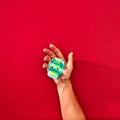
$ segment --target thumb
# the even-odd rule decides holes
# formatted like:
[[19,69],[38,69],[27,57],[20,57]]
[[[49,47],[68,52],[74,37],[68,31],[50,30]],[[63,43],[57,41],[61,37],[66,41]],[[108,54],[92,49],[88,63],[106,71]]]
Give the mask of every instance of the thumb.
[[68,54],[68,58],[67,67],[72,70],[73,68],[73,52],[71,52]]

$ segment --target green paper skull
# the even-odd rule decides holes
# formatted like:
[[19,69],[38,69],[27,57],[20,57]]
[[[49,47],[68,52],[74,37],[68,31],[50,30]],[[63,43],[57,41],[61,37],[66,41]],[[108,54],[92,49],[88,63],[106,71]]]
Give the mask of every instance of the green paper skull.
[[47,69],[47,75],[51,78],[58,78],[61,73],[62,75],[62,72],[64,68],[64,61],[62,59],[58,58],[52,58],[49,62]]

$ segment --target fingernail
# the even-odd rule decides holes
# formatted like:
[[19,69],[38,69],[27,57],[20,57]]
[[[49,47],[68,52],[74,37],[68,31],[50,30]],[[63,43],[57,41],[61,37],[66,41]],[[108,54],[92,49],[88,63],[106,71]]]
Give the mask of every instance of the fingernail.
[[43,68],[46,68],[45,65],[46,64],[43,64]]
[[44,68],[44,65],[42,65],[42,68]]
[[46,50],[46,48],[44,48],[43,51],[44,53]]
[[45,61],[47,59],[45,58],[42,60]]
[[54,46],[52,45],[54,44],[50,44],[50,47]]

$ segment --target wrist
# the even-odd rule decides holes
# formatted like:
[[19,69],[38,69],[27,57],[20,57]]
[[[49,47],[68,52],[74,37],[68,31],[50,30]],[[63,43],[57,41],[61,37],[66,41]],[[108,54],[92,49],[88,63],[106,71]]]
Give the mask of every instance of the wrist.
[[66,79],[66,80],[61,79],[61,83],[60,81],[57,85],[57,89],[61,89],[63,87],[69,86],[71,83],[70,79]]
[[72,85],[70,79],[66,79],[68,80],[64,80],[64,81],[59,83],[58,85],[57,83],[57,90],[59,95],[61,95],[64,91],[65,90],[72,90]]

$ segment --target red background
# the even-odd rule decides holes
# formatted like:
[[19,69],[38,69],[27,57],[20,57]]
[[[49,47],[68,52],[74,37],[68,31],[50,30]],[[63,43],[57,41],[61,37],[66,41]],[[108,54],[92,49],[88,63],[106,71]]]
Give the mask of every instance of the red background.
[[67,1],[55,1],[51,0],[47,1],[46,0],[40,1],[33,0],[33,1],[1,1],[0,2],[0,119],[36,119],[61,119],[59,100],[54,82],[46,76],[46,71],[42,69],[44,53],[42,51],[43,47],[48,47],[49,43],[52,43],[58,46],[63,52],[66,58],[68,53],[72,50],[74,53],[74,70],[72,76],[72,81],[75,93],[88,119],[114,119],[120,119],[120,0],[104,0],[96,1],[98,0]]

